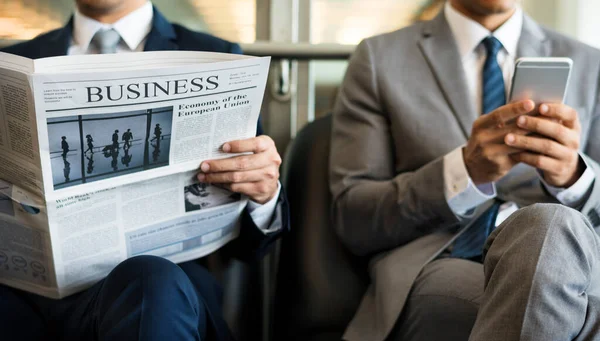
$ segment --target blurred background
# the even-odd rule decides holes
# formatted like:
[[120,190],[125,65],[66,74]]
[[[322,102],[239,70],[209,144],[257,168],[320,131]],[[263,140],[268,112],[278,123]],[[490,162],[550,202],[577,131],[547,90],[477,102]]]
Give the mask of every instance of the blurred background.
[[[242,43],[245,50],[252,53],[273,55],[269,44],[295,43],[318,44],[332,51],[347,53],[363,38],[379,33],[394,30],[410,24],[417,20],[428,19],[436,14],[445,0],[217,0],[152,0],[154,4],[171,20],[196,30],[205,31],[229,40]],[[264,110],[270,111],[267,116],[267,132],[281,135],[281,145],[305,123],[330,111],[337,87],[341,82],[347,63],[343,58],[334,59],[321,57],[297,62],[292,59],[283,63],[274,57],[274,63],[280,71],[274,70],[273,78],[289,77],[289,83],[277,78],[274,83],[285,83],[286,89],[273,89],[270,99],[279,103],[268,103]],[[30,39],[41,33],[61,26],[67,21],[73,10],[74,0],[0,0],[0,45],[10,44],[17,40]],[[594,18],[600,11],[600,0],[521,0],[525,11],[541,24],[577,38],[589,44],[600,47],[600,22]]]
[[[356,44],[363,38],[379,33],[393,30],[409,24],[420,17],[428,18],[436,14],[441,1],[397,0],[298,0],[312,2],[312,13],[310,25],[311,35],[311,43],[325,43]],[[252,0],[154,0],[153,2],[170,20],[194,29],[209,32],[226,39],[243,43],[251,43],[257,40],[256,19],[257,6],[262,1]],[[68,19],[72,11],[74,0],[0,0],[0,39],[30,39],[43,32],[62,26]],[[599,31],[591,29],[600,27],[593,16],[600,12],[600,0],[522,0],[523,5],[528,14],[541,23],[557,30],[580,38],[592,45],[600,46],[600,35],[593,33]],[[583,30],[586,26],[591,26],[586,35]]]

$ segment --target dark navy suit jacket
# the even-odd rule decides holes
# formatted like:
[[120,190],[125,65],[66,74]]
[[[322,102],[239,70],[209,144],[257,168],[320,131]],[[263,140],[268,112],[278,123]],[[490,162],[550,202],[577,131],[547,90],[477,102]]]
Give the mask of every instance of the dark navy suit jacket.
[[[179,50],[216,52],[241,54],[242,50],[238,44],[232,43],[207,34],[193,31],[179,25],[170,23],[155,7],[152,28],[147,37],[144,50],[151,51]],[[289,218],[288,205],[285,193],[282,188],[278,201],[280,216],[276,218],[282,219],[282,229],[278,232],[264,235],[255,225],[247,210],[243,213],[241,230],[239,238],[233,244],[230,249],[243,258],[249,258],[260,257],[267,251],[269,246],[284,232],[289,230]],[[63,27],[41,35],[31,40],[5,48],[1,51],[33,59],[66,55],[71,44],[73,27],[72,19]],[[257,126],[257,136],[263,133],[260,119]]]

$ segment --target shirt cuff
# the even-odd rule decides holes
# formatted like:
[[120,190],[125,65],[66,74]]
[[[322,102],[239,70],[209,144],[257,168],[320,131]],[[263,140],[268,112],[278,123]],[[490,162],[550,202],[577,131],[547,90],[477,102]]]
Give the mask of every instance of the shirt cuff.
[[580,159],[583,160],[586,169],[577,181],[573,185],[568,188],[560,188],[549,185],[544,179],[542,174],[538,169],[538,174],[541,181],[546,190],[560,202],[564,205],[572,208],[579,207],[587,198],[587,194],[595,179],[595,175],[592,168],[587,163],[585,159],[580,154]]
[[278,182],[278,186],[276,194],[271,200],[264,204],[260,204],[253,201],[249,199],[247,206],[247,210],[255,224],[258,228],[262,232],[266,234],[276,232],[281,228],[281,224],[270,224],[275,211],[277,207],[277,204],[281,189],[281,184],[282,183]]
[[475,185],[469,176],[465,166],[462,150],[462,146],[444,156],[444,168],[445,196],[449,206],[454,213],[458,216],[467,218],[474,214],[474,208],[497,196],[496,188],[494,183],[488,183],[480,185]]

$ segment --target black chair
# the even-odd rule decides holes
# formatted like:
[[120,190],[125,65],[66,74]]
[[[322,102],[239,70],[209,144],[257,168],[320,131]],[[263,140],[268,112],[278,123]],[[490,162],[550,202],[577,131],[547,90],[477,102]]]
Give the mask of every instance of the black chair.
[[200,263],[208,269],[219,281],[222,285],[223,289],[223,311],[225,319],[237,341],[255,341],[257,335],[261,335],[265,332],[263,329],[262,313],[263,302],[261,272],[261,261],[243,262],[231,256],[226,248],[216,252],[200,260]]
[[354,256],[347,251],[338,239],[331,225],[331,196],[328,185],[328,170],[331,128],[331,116],[327,116],[311,123],[301,130],[288,149],[283,168],[282,177],[288,196],[291,214],[291,232],[282,240],[275,300],[274,325],[274,340],[292,341],[297,340],[340,340],[344,330],[356,311],[368,283],[365,260]]

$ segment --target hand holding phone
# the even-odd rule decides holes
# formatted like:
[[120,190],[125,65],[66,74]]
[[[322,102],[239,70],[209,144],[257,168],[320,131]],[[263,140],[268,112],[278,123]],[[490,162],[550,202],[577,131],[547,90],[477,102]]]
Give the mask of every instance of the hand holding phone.
[[516,100],[530,99],[534,101],[538,109],[533,112],[537,115],[522,115],[517,118],[517,126],[530,133],[524,135],[511,133],[507,134],[505,138],[506,145],[522,151],[511,156],[514,161],[527,164],[542,171],[544,178],[549,185],[557,187],[569,187],[577,181],[585,168],[578,153],[581,129],[577,113],[574,109],[564,104],[573,62],[567,58],[524,58],[517,61],[510,95],[511,101]]
[[547,184],[557,187],[568,187],[577,180],[582,173],[578,155],[580,132],[579,122],[575,110],[563,104],[567,90],[571,70],[573,63],[569,58],[524,58],[517,61],[510,93],[510,103],[492,112],[478,118],[474,123],[471,136],[463,152],[463,157],[468,173],[474,183],[479,184],[496,181],[505,175],[518,163],[528,164],[542,171]]

